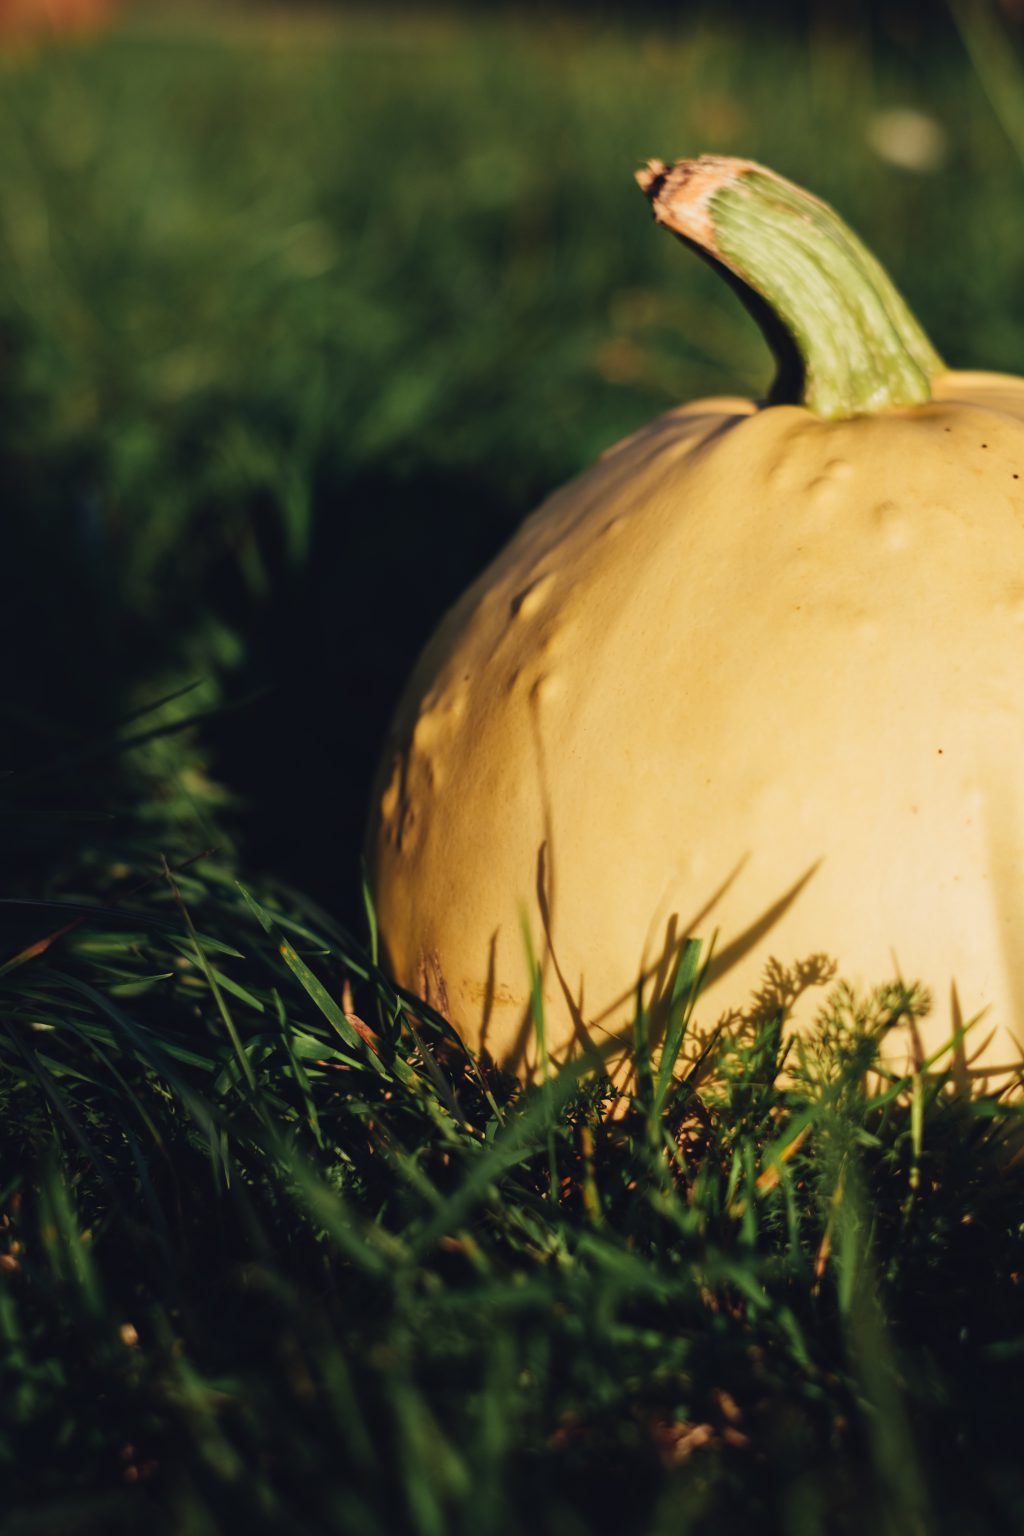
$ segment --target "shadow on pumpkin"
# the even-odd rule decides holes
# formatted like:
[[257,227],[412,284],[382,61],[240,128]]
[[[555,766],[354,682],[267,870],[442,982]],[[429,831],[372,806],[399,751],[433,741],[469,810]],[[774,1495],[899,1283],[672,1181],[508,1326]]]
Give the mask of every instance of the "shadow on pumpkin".
[[[854,1078],[878,1090],[899,1078],[924,1077],[962,1100],[1019,1095],[1021,1064],[980,1065],[996,1031],[982,1027],[982,1016],[965,1021],[955,984],[950,989],[950,1030],[942,1048],[925,1055],[918,1026],[932,1011],[928,990],[899,978],[861,995],[840,979],[837,959],[820,952],[785,965],[774,954],[766,957],[760,983],[744,1006],[727,1009],[709,1023],[688,1020],[674,1075],[686,1078],[692,1090],[727,1078],[747,1089],[770,1086],[775,1079],[825,1086],[859,1060]],[[664,940],[656,960],[639,972],[636,986],[625,991],[600,1017],[620,1016],[617,1029],[586,1018],[582,987],[576,996],[567,987],[548,942],[537,962],[543,976],[554,973],[573,1022],[568,1048],[550,1055],[551,1076],[572,1090],[579,1078],[596,1073],[608,1079],[614,1092],[612,1117],[626,1110],[638,1085],[632,1018],[624,1010],[642,994],[647,1021],[646,1036],[655,1069],[673,1010],[680,1005],[674,982],[690,938],[673,914],[666,922]],[[471,1053],[486,1071],[528,1082],[539,1078],[537,1057],[529,1048],[538,1036],[531,1003],[523,1004],[514,1047],[496,1059],[487,1048],[487,1037],[496,991],[496,933],[491,936],[479,1042]],[[418,995],[452,1027],[447,987],[439,955],[423,956],[417,980]],[[763,918],[719,956],[718,976],[744,956],[761,935]],[[790,1028],[798,1003],[815,989],[821,989],[818,1006],[799,1028]],[[794,900],[800,888],[786,894]]]
[[[1004,1092],[1008,1081],[1019,1076],[1020,1065],[980,1066],[996,1032],[964,1017],[955,984],[951,987],[949,1040],[943,1049],[926,1054],[918,1026],[932,1010],[928,991],[899,977],[861,999],[840,978],[837,958],[820,952],[785,963],[770,952],[765,958],[761,982],[744,1005],[729,1008],[706,1024],[690,1019],[678,1060],[679,1072],[691,1071],[693,1087],[738,1063],[744,1076],[751,1071],[751,1053],[762,1055],[765,1080],[784,1070],[803,1077],[827,1075],[859,1028],[862,1032],[865,1072],[885,1061],[897,1075],[934,1071],[958,1094],[972,1096]],[[546,840],[537,850],[535,894],[543,932],[543,948],[537,958],[541,987],[553,979],[572,1023],[568,1046],[549,1055],[553,1072],[604,1072],[621,1093],[635,1086],[633,1023],[628,1006],[643,997],[647,1040],[654,1057],[664,1042],[674,1006],[679,1006],[675,980],[687,946],[706,932],[714,910],[744,867],[742,861],[685,925],[674,912],[668,917],[656,957],[640,966],[636,982],[593,1018],[587,1017],[583,979],[575,993],[558,958],[553,919],[554,891],[553,865]],[[497,988],[497,931],[489,941],[478,1053],[483,1062],[522,1079],[536,1075],[537,1026],[530,1000],[524,1004],[512,1047],[495,1062],[487,1047]],[[726,975],[764,941],[814,877],[816,863],[736,938],[711,958],[704,977],[705,985]],[[435,953],[418,978],[423,998],[447,1018],[447,991],[439,957]],[[821,993],[813,1024],[790,1033],[786,1029],[800,1000],[817,988]],[[887,1049],[881,1041],[899,1031],[899,1049]]]
[[[686,947],[706,932],[715,909],[738,877],[746,861],[740,860],[724,881],[684,924],[677,911],[669,915],[655,959],[641,962],[636,981],[593,1017],[587,1015],[583,976],[575,992],[559,959],[554,920],[555,892],[554,865],[548,836],[540,844],[536,858],[535,895],[544,943],[537,959],[542,994],[549,979],[555,982],[572,1026],[568,1047],[551,1054],[553,1065],[581,1059],[594,1068],[619,1075],[630,1054],[629,1024],[610,1025],[633,1002],[644,997],[649,1044],[654,1051],[662,1044],[671,1013],[676,976]],[[765,1019],[789,1008],[798,993],[832,978],[836,962],[819,954],[787,971],[774,958],[767,963],[764,985],[753,1001],[753,1012],[726,1014],[711,1027],[693,1025],[687,1036],[687,1057],[699,1057],[723,1030],[734,1036],[741,1025],[751,1036]],[[709,982],[723,976],[759,945],[802,893],[819,866],[815,863],[773,904],[711,960],[705,979]],[[530,1047],[536,1040],[537,1026],[531,1001],[525,1002],[512,1045],[497,1065],[518,1076],[533,1070]],[[489,941],[478,1048],[481,1054],[491,1060],[488,1045],[497,987],[496,970],[497,931]],[[443,996],[447,994],[437,958],[433,986],[427,976],[423,998],[444,1013]]]

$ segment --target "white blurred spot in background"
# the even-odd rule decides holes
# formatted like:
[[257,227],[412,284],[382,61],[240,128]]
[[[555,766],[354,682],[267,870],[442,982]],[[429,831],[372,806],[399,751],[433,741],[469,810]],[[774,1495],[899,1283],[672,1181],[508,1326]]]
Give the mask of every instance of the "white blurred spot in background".
[[936,172],[944,165],[948,148],[948,137],[945,129],[935,118],[917,109],[909,107],[895,107],[872,114],[868,122],[866,137],[870,146],[883,161],[909,171],[924,174]]

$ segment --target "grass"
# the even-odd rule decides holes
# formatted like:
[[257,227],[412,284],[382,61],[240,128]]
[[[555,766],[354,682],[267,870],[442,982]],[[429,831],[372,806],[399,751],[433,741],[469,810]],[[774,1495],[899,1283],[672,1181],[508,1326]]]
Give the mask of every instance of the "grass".
[[[916,989],[834,995],[814,1046],[785,1055],[778,1018],[745,1043],[722,1040],[713,1076],[679,1081],[651,1060],[638,1019],[634,1097],[613,1114],[610,1084],[562,1072],[529,1093],[468,1058],[443,1022],[377,971],[357,855],[368,778],[397,688],[436,616],[541,494],[655,411],[695,392],[759,388],[767,358],[731,298],[650,225],[629,173],[643,155],[714,148],[756,155],[833,199],[882,254],[945,354],[961,364],[1014,367],[1024,333],[1013,106],[986,30],[964,9],[972,56],[947,38],[932,52],[822,34],[742,38],[702,21],[676,29],[421,15],[397,32],[366,16],[213,31],[151,25],[0,65],[0,456],[8,489],[4,740],[0,801],[6,858],[0,917],[0,1431],[5,1531],[434,1533],[761,1531],[1004,1532],[1023,1523],[1020,1107],[872,1070],[880,1036],[926,1005]],[[948,133],[945,162],[918,176],[872,157],[874,114],[904,103],[930,113]],[[685,949],[668,1038],[683,1039],[701,956]]]
[[[5,1361],[1,1448],[10,1531],[413,1531],[679,1531],[754,1520],[766,1531],[1015,1529],[1024,1510],[1016,1427],[1022,1405],[1020,1105],[952,1097],[939,1078],[897,1081],[871,1071],[881,1036],[926,1001],[897,987],[860,1002],[838,989],[815,1041],[787,1059],[776,1019],[747,1045],[723,1046],[710,1081],[650,1072],[639,1034],[635,1094],[613,1117],[611,1084],[564,1071],[529,1093],[471,1061],[438,1017],[392,988],[363,949],[312,904],[269,888],[249,892],[217,858],[165,860],[144,890],[128,889],[124,868],[89,872],[87,897],[17,907],[31,944],[3,972],[0,1315]],[[678,985],[674,1035],[682,1038],[697,974],[691,949]]]

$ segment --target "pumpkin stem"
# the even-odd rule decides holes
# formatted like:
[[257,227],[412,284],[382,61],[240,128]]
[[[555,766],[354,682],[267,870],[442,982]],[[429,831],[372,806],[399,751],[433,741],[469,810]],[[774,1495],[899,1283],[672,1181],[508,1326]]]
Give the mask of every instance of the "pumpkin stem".
[[769,170],[751,161],[704,155],[669,166],[652,160],[636,177],[652,204],[655,218],[715,266],[734,285],[759,324],[776,358],[778,371],[769,396],[770,403],[801,404],[821,417],[835,419],[928,401],[933,379],[946,369],[881,265],[828,205]]

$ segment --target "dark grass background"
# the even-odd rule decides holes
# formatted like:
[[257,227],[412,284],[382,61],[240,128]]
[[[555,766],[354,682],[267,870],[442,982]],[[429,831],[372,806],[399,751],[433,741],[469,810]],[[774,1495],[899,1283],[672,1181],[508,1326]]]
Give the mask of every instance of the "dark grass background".
[[758,157],[833,201],[882,256],[952,364],[1019,370],[1024,352],[1024,112],[1013,11],[933,6],[524,9],[141,8],[96,37],[7,44],[0,60],[0,465],[4,706],[0,718],[0,1446],[6,1531],[557,1533],[780,1531],[1005,1532],[1023,1525],[1020,1135],[1014,1106],[956,1102],[936,1083],[867,1080],[878,1035],[921,1001],[892,991],[870,1008],[839,997],[817,1053],[782,1076],[777,1029],[721,1058],[718,1084],[673,1086],[650,1067],[640,1021],[635,1101],[611,1124],[601,1082],[526,1095],[466,1063],[439,1020],[402,1003],[374,969],[358,860],[370,778],[396,693],[437,617],[540,498],[621,435],[684,397],[764,389],[769,357],[734,298],[652,223],[631,174],[640,159],[716,150]]
[[[954,27],[900,13],[899,25],[771,27],[734,9],[721,19],[491,12],[232,10],[218,26],[159,14],[92,43],[9,57],[0,76],[0,428],[7,560],[3,611],[12,761],[31,761],[187,680],[203,679],[200,701],[233,709],[201,734],[201,756],[236,801],[225,819],[253,864],[294,880],[351,917],[371,770],[397,690],[437,617],[537,501],[612,441],[678,400],[706,392],[756,392],[768,381],[767,353],[731,295],[672,241],[658,238],[631,175],[642,157],[715,150],[756,156],[835,201],[891,267],[943,351],[958,364],[1014,369],[1024,351],[1024,176],[1010,136],[1024,130],[1012,87],[999,99],[1009,44],[986,45],[985,12],[966,17],[986,70],[981,82]],[[915,172],[887,162],[885,111],[908,106],[928,115],[942,139],[934,159]]]

